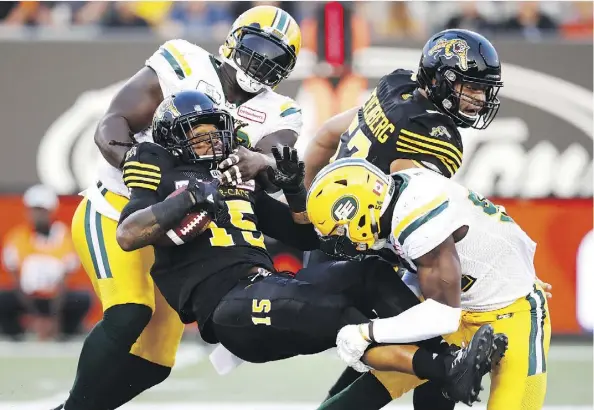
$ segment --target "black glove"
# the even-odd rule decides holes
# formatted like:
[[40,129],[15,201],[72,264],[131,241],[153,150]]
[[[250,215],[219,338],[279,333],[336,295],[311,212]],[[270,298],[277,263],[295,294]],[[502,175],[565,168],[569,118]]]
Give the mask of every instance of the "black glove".
[[296,193],[304,189],[303,186],[303,181],[305,172],[303,161],[299,161],[296,149],[285,145],[282,147],[283,151],[282,156],[277,146],[272,146],[271,151],[277,164],[277,168],[268,167],[267,170],[269,180],[274,184],[280,188],[286,193]]
[[194,209],[201,210],[205,210],[213,216],[216,222],[222,224],[229,223],[230,217],[228,210],[228,207],[222,196],[218,191],[219,181],[215,179],[211,183],[194,180],[190,181],[187,187],[187,191],[191,194],[194,200]]

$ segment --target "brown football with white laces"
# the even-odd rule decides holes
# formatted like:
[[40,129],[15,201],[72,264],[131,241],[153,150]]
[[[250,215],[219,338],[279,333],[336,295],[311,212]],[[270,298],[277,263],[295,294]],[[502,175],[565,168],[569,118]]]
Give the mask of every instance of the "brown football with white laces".
[[[195,211],[188,214],[184,217],[177,227],[171,229],[162,236],[156,244],[160,246],[177,246],[185,244],[194,239],[207,230],[212,219],[207,211],[202,210],[200,211]],[[175,196],[185,191],[187,186],[183,186],[171,193],[167,198]]]

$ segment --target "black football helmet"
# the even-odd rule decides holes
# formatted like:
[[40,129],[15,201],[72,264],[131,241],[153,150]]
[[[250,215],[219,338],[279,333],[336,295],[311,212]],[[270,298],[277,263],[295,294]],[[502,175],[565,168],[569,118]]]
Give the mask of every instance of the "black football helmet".
[[[497,95],[503,84],[501,80],[501,66],[497,52],[494,47],[486,38],[479,34],[468,30],[458,29],[451,29],[442,31],[432,36],[424,46],[417,75],[417,81],[422,89],[426,90],[428,98],[438,109],[451,117],[457,126],[464,128],[471,127],[477,129],[486,129],[495,117],[500,107],[500,102]],[[461,93],[465,86],[484,91],[485,95],[484,102]],[[479,108],[473,116],[460,110],[460,104],[461,98]]]
[[[152,133],[154,142],[162,146],[184,162],[191,163],[210,163],[212,168],[228,157],[234,148],[234,124],[233,117],[227,112],[217,107],[209,97],[200,91],[183,91],[164,99],[155,112],[152,125]],[[198,156],[194,150],[194,145],[204,140],[207,135],[211,140],[213,154]],[[197,134],[193,131],[195,127],[204,124],[216,125],[217,131]]]

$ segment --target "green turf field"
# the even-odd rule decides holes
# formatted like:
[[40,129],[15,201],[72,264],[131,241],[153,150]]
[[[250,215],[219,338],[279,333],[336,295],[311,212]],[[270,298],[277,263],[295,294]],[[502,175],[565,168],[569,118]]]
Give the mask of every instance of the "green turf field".
[[[343,367],[332,351],[313,357],[302,357],[265,365],[244,364],[225,377],[217,375],[210,364],[207,351],[190,342],[185,342],[180,350],[176,367],[168,380],[151,391],[145,393],[123,409],[148,409],[187,410],[191,409],[238,410],[302,410],[315,408]],[[49,409],[63,400],[71,384],[75,370],[77,357],[81,346],[80,342],[39,344],[31,342],[19,343],[0,342],[0,409],[27,410],[38,410]],[[546,410],[577,409],[583,410],[592,408],[593,365],[592,344],[552,344],[548,366],[549,375]],[[409,396],[395,402],[391,408],[403,410],[411,408]]]

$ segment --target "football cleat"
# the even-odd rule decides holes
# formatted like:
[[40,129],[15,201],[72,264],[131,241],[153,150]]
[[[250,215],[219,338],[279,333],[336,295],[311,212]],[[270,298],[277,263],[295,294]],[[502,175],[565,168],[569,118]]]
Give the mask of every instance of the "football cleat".
[[499,362],[507,346],[507,337],[495,336],[492,326],[487,324],[480,327],[473,337],[468,346],[451,353],[446,359],[446,381],[444,385],[443,392],[444,396],[453,401],[463,403],[471,407],[474,402],[481,400],[477,397],[482,389],[481,383],[482,377],[490,371],[494,360]]

